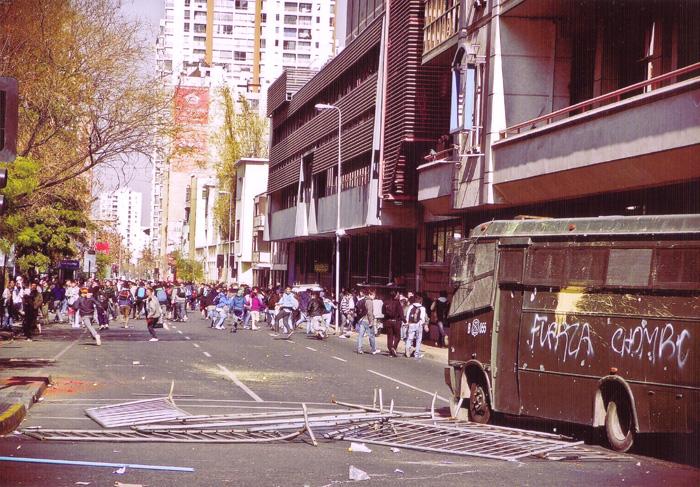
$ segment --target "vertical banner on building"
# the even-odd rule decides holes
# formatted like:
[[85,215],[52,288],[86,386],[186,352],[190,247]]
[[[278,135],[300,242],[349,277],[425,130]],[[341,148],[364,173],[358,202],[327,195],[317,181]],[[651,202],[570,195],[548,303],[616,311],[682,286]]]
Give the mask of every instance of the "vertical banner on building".
[[206,164],[210,98],[209,87],[197,87],[181,86],[176,88],[174,104],[175,108],[174,118],[181,131],[175,141],[175,153],[171,160],[171,171],[190,172]]

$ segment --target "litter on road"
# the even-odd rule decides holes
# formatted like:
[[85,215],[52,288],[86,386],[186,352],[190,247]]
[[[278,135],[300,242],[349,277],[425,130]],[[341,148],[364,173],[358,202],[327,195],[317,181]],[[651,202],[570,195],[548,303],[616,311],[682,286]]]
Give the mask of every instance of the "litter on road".
[[355,481],[359,481],[370,480],[370,478],[368,474],[364,471],[357,468],[352,465],[350,465],[349,470],[349,479]]

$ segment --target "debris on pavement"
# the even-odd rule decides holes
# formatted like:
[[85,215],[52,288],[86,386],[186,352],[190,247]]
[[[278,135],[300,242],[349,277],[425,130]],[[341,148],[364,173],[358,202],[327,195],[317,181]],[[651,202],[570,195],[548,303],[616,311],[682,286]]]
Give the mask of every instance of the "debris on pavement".
[[364,471],[357,468],[352,465],[350,465],[349,470],[349,479],[355,481],[359,481],[370,480],[370,478],[368,474]]
[[355,443],[353,441],[348,449],[349,452],[354,452],[371,453],[372,451],[371,449],[367,448],[365,444],[363,443]]
[[127,467],[123,466],[121,467],[115,471],[113,471],[114,474],[118,474],[121,475],[125,473],[126,472],[126,468]]

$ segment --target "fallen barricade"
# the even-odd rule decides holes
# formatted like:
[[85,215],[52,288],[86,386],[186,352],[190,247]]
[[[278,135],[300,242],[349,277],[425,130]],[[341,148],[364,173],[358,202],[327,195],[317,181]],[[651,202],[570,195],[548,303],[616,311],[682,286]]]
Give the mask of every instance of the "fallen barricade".
[[381,390],[375,390],[373,406],[344,403],[333,399],[328,408],[310,409],[303,403],[300,409],[216,415],[191,415],[175,406],[171,395],[165,398],[133,402],[86,410],[87,414],[105,428],[101,430],[50,430],[44,429],[22,430],[23,434],[41,440],[135,442],[214,443],[265,443],[296,440],[306,434],[314,446],[319,445],[316,434],[328,441],[343,441],[373,444],[389,447],[396,451],[400,448],[436,453],[443,453],[514,461],[528,456],[545,458],[552,452],[563,450],[570,452],[581,444],[556,435],[489,426],[436,417],[434,409],[435,397],[429,411],[409,412],[395,410],[393,400],[388,409],[383,406]]

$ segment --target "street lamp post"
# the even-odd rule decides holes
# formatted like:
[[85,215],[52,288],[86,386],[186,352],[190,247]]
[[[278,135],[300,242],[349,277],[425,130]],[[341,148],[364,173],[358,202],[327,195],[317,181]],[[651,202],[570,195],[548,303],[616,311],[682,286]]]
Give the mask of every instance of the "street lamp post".
[[228,231],[228,248],[225,265],[227,275],[226,278],[226,282],[227,286],[230,285],[230,265],[229,261],[231,253],[231,221],[232,199],[232,193],[228,191],[218,191],[219,194],[229,194],[229,208]]
[[335,328],[336,334],[339,330],[340,322],[340,313],[339,309],[341,296],[340,295],[340,237],[345,234],[341,229],[340,225],[341,205],[341,149],[342,127],[342,116],[340,108],[336,106],[325,104],[316,104],[315,107],[318,110],[337,110],[338,114],[338,147],[337,192],[337,210],[336,233],[336,244],[335,267],[336,267],[335,292],[337,302],[335,316]]

